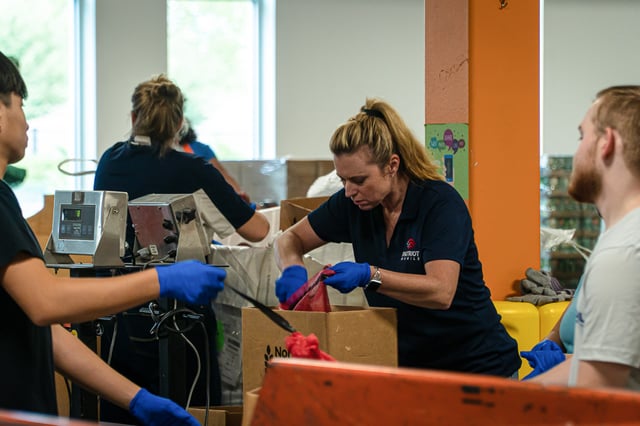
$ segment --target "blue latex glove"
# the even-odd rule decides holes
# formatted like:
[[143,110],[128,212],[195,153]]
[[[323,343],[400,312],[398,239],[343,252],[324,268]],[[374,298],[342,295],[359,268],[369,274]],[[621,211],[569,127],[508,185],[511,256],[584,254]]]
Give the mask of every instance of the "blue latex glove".
[[324,279],[324,283],[337,289],[342,293],[349,293],[357,287],[363,287],[369,283],[371,276],[370,265],[367,263],[358,263],[346,261],[332,266],[329,268],[337,273]]
[[520,351],[521,356],[527,360],[533,371],[521,380],[527,380],[547,371],[555,366],[565,360],[565,355],[559,345],[550,340],[544,340],[534,346],[531,351]]
[[170,426],[174,425],[183,426],[200,426],[199,422],[184,409],[172,401],[168,399],[156,396],[150,393],[142,387],[129,404],[129,410],[143,425],[150,426]]
[[307,282],[308,278],[307,271],[303,266],[297,265],[293,265],[284,269],[280,277],[275,281],[276,289],[275,288],[276,294],[280,302],[283,303],[299,288]]
[[174,298],[192,304],[209,304],[211,299],[215,299],[219,291],[223,289],[224,281],[226,274],[226,270],[211,265],[207,265],[195,260],[190,260],[156,268],[160,286],[160,296],[165,297]]

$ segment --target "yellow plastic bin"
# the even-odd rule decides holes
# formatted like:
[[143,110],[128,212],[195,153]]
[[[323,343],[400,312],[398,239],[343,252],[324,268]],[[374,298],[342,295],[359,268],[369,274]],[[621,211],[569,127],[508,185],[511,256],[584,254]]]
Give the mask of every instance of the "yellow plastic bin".
[[[539,311],[535,305],[525,302],[497,301],[493,301],[498,313],[502,317],[501,321],[507,331],[518,343],[518,351],[523,351],[531,349],[540,339],[540,316]],[[521,367],[519,370],[519,379],[525,376],[532,370],[527,361],[523,358]]]
[[541,339],[548,335],[549,332],[560,318],[570,303],[569,301],[563,301],[561,302],[555,302],[543,305],[538,307],[539,314],[540,318],[540,339]]

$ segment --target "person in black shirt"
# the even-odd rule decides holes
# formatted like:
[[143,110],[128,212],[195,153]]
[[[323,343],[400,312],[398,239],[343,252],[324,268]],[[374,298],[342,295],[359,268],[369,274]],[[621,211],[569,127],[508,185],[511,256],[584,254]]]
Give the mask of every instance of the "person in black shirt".
[[[130,411],[141,424],[149,425],[170,424],[195,426],[200,424],[181,407],[167,399],[158,397],[141,388],[112,369],[78,339],[62,327],[61,323],[86,321],[117,312],[159,297],[170,297],[192,303],[209,303],[223,287],[224,270],[194,261],[182,262],[168,266],[111,278],[67,278],[53,276],[45,265],[41,249],[32,231],[24,219],[16,197],[6,182],[0,180],[0,209],[2,240],[0,247],[0,360],[0,408],[56,415],[57,411],[54,375],[54,369],[80,385]],[[0,51],[0,176],[4,176],[8,165],[21,160],[26,152],[28,127],[23,108],[23,101],[27,96],[26,85],[14,63]]]
[[302,266],[302,254],[328,242],[352,242],[356,262],[341,262],[331,267],[336,273],[323,282],[345,293],[362,286],[370,306],[396,308],[398,323],[398,360],[400,366],[486,374],[512,378],[521,365],[516,342],[503,327],[484,281],[470,215],[462,197],[442,176],[422,145],[411,132],[395,110],[387,102],[369,98],[360,111],[335,131],[330,142],[337,174],[344,186],[319,207],[286,231],[275,241],[276,259],[283,273],[276,283],[276,292],[281,302],[306,281],[306,272]]

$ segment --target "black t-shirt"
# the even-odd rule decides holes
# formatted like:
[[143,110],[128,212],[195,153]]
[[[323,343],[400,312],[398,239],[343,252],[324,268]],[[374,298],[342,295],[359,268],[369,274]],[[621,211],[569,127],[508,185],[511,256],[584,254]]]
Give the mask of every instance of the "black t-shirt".
[[427,309],[408,304],[382,294],[369,291],[365,292],[370,306],[397,308],[398,321],[398,340],[399,362],[400,366],[483,373],[509,377],[521,364],[515,340],[508,335],[490,298],[490,291],[485,285],[468,209],[456,190],[444,181],[425,181],[409,184],[400,216],[388,247],[386,243],[385,226],[381,205],[370,211],[361,211],[341,190],[308,216],[310,224],[319,237],[329,242],[349,242],[353,244],[355,260],[402,273],[425,274],[425,263],[435,260],[451,260],[460,264],[460,276],[452,304],[448,310]]
[[[57,414],[51,331],[49,326],[36,326],[5,290],[3,285],[0,289],[0,407],[6,409],[32,411],[47,414]],[[43,255],[36,238],[24,218],[15,195],[5,182],[0,182],[0,217],[2,221],[2,244],[0,244],[0,271],[9,265],[20,252],[42,259]]]

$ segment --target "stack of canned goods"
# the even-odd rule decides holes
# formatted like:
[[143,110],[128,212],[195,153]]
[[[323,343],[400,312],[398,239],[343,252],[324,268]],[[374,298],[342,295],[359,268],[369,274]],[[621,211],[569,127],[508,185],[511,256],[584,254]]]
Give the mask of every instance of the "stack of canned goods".
[[[567,191],[572,165],[572,156],[545,156],[541,159],[540,178],[540,208],[541,226],[557,229],[575,229],[574,241],[586,248],[591,249],[595,246],[600,230],[601,220],[594,206],[589,204],[578,203],[569,196]],[[585,260],[571,245],[563,244],[550,249],[541,251],[541,269],[548,271],[564,285],[569,288],[575,288],[584,269]]]

